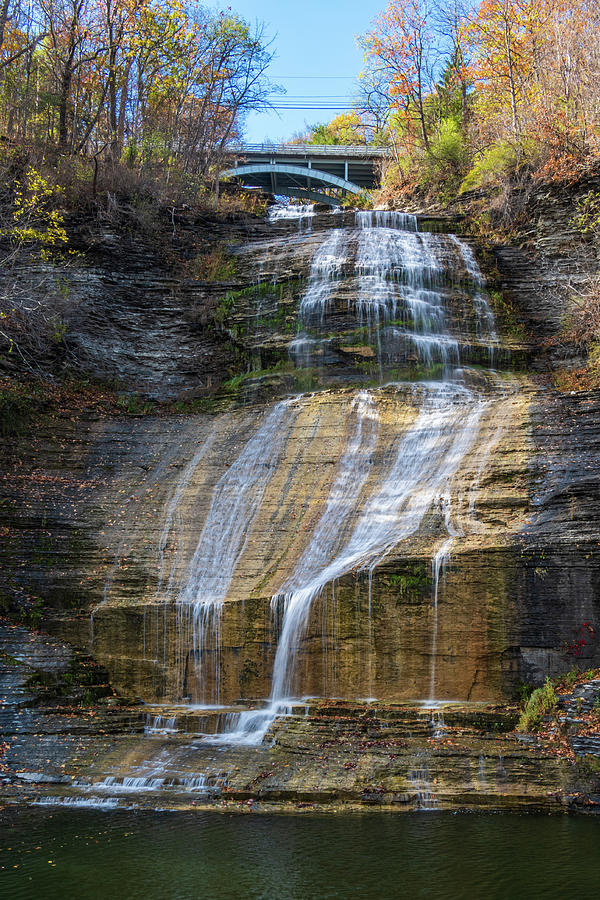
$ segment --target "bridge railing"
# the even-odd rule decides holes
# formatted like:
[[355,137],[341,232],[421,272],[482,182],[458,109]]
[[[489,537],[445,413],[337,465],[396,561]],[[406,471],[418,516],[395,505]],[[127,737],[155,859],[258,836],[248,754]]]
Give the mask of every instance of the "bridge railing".
[[275,153],[279,155],[327,155],[349,157],[388,157],[391,153],[390,148],[373,145],[330,145],[296,144],[256,143],[239,143],[230,145],[228,151],[232,154],[257,153]]

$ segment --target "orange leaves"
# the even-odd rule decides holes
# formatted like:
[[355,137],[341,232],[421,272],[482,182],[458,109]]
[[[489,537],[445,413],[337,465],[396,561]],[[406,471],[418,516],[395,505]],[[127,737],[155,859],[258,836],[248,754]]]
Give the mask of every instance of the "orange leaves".
[[376,19],[373,29],[365,36],[364,43],[367,62],[386,85],[391,105],[401,110],[418,124],[425,149],[430,148],[424,107],[426,98],[435,88],[434,61],[437,51],[437,38],[433,24],[434,5],[428,0],[390,0],[387,7]]
[[[572,0],[482,0],[474,17],[463,26],[463,32],[472,54],[470,73],[477,87],[477,110],[485,125],[487,119],[500,139],[507,136],[502,123],[510,123],[510,136],[519,139],[527,133],[542,141],[542,131],[548,128],[548,123],[564,118],[561,128],[562,135],[567,135],[574,124],[579,130],[587,116],[586,105],[595,113],[598,101],[597,92],[591,81],[597,82],[599,62],[594,35],[598,24],[598,4],[593,15],[592,5]],[[596,74],[590,79],[592,67]],[[587,89],[588,99],[582,96]]]

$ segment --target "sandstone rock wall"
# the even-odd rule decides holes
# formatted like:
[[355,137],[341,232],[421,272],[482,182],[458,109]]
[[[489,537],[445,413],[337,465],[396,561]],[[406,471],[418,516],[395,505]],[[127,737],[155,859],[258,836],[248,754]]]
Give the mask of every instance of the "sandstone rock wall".
[[[263,411],[246,407],[221,416],[96,417],[69,414],[41,416],[33,433],[5,443],[8,464],[3,474],[3,596],[29,607],[39,601],[51,609],[47,626],[81,646],[91,646],[120,690],[151,701],[179,695],[187,677],[186,654],[178,644],[174,599],[159,588],[161,565],[183,578],[215,484],[239,452]],[[597,480],[599,458],[597,397],[565,397],[511,375],[508,382],[520,391],[496,402],[482,427],[481,446],[491,446],[483,465],[471,455],[461,476],[463,494],[478,479],[472,521],[455,547],[441,590],[435,663],[437,692],[445,698],[492,699],[510,695],[520,681],[537,681],[573,663],[566,651],[584,621],[599,622]],[[312,254],[343,216],[314,218],[311,232],[299,232],[297,223],[220,225],[218,235],[240,259],[237,284],[197,284],[181,278],[146,247],[121,240],[107,229],[72,277],[82,301],[72,322],[73,338],[98,374],[113,370],[131,386],[170,397],[220,379],[235,350],[263,362],[286,359]],[[268,694],[276,631],[269,604],[302,551],[324,504],[344,439],[345,383],[356,383],[360,353],[346,353],[345,292],[351,290],[351,272],[340,288],[332,370],[335,388],[305,403],[264,500],[265,513],[253,524],[223,616],[222,687],[226,701]],[[373,577],[371,617],[365,615],[369,586],[364,576],[349,574],[340,580],[336,593],[315,606],[299,655],[299,680],[309,693],[333,692],[407,699],[427,696],[432,669],[433,625],[431,561],[442,532],[433,515],[420,538],[391,555]],[[540,335],[561,317],[560,273],[573,255],[581,271],[588,265],[587,250],[566,226],[568,198],[548,196],[532,230],[541,260],[539,272],[529,258],[526,269],[507,264],[506,279],[526,315],[539,322]],[[159,556],[166,509],[186,465],[210,434],[213,446],[195,472],[178,511],[182,528]],[[259,399],[265,381],[271,395],[294,391],[294,373],[280,369],[257,377],[257,393],[239,391],[239,398]],[[385,436],[414,414],[409,404],[399,408],[383,393],[381,460],[385,454]],[[273,287],[274,321],[249,329],[257,317],[255,283],[260,276]],[[213,314],[227,292],[235,292],[218,333]],[[598,662],[598,642],[588,642],[581,663]],[[563,228],[559,244],[551,239],[552,228]]]

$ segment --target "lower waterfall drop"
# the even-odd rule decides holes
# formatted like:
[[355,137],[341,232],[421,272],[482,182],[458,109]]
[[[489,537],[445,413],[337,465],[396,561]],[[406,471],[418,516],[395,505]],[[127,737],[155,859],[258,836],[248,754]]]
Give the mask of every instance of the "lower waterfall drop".
[[[243,552],[249,531],[259,510],[264,493],[289,435],[297,410],[293,401],[282,401],[273,408],[257,431],[214,488],[210,508],[187,572],[186,580],[177,595],[178,628],[180,645],[182,690],[196,704],[220,704],[220,674],[221,620],[223,604],[233,577],[237,562]],[[211,676],[212,686],[207,685],[205,657],[210,650],[213,657]],[[192,672],[186,670],[190,660]],[[187,478],[187,469],[182,477]]]
[[[441,497],[476,438],[485,403],[461,386],[443,383],[420,386],[423,393],[421,411],[407,433],[397,441],[393,463],[381,484],[365,501],[364,509],[349,539],[335,554],[332,542],[318,540],[318,536],[337,536],[344,517],[348,514],[347,503],[354,493],[357,498],[364,482],[356,473],[351,483],[346,476],[353,460],[362,455],[352,444],[340,464],[340,472],[334,484],[323,516],[315,530],[315,537],[291,578],[273,598],[272,603],[283,601],[283,621],[274,663],[271,694],[266,709],[241,713],[230,733],[221,735],[218,740],[247,744],[260,743],[275,718],[289,710],[293,699],[296,655],[305,630],[311,607],[326,585],[348,572],[360,570],[371,572],[399,544],[417,531],[425,515]],[[346,504],[339,503],[339,497],[345,495],[341,485],[346,486]]]

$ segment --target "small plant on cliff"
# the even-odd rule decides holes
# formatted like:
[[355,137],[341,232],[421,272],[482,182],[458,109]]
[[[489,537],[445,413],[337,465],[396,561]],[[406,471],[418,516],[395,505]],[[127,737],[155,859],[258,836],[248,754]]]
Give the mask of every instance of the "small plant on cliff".
[[61,189],[51,182],[32,166],[27,167],[21,176],[14,178],[7,163],[3,159],[6,185],[0,206],[0,235],[3,247],[0,264],[3,274],[3,286],[0,292],[0,354],[6,358],[1,361],[11,369],[18,365],[41,375],[44,368],[39,364],[44,355],[55,353],[59,345],[63,345],[67,328],[64,316],[72,302],[68,296],[68,283],[57,279],[53,270],[56,262],[64,263],[70,253],[66,248],[67,238],[61,206],[63,195]]
[[67,241],[67,235],[64,226],[64,217],[57,206],[60,195],[60,189],[51,184],[35,169],[29,167],[22,179],[15,182],[13,206],[13,225],[8,230],[10,236],[16,244],[31,243],[39,246],[41,255],[44,260],[49,259],[51,252],[65,245]]
[[196,257],[193,264],[194,274],[199,280],[211,282],[227,282],[234,278],[237,272],[237,260],[227,249],[220,245],[216,245],[207,252]]
[[460,193],[487,187],[491,185],[498,186],[502,179],[509,178],[515,171],[519,165],[520,157],[518,150],[511,142],[501,141],[482,151],[475,159],[472,167],[464,179],[460,187]]
[[373,209],[374,203],[373,193],[367,190],[363,190],[356,194],[349,195],[342,200],[342,206],[344,207],[355,208],[363,210]]
[[588,349],[600,341],[600,277],[596,276],[582,292],[572,287],[571,297],[574,307],[565,328],[564,337],[578,347],[584,349]]
[[427,588],[431,580],[423,563],[415,563],[414,565],[406,567],[405,572],[393,574],[389,577],[390,584],[398,588],[400,597],[404,597],[422,592]]
[[574,347],[587,357],[586,368],[575,370],[561,370],[555,378],[556,386],[561,390],[594,389],[600,385],[600,276],[595,276],[582,291],[572,286],[571,291],[572,310],[563,324],[563,328],[556,338],[555,343],[569,353]]
[[30,424],[31,416],[39,407],[39,401],[29,392],[25,386],[17,383],[11,383],[8,379],[0,382],[0,436],[4,437],[17,435],[27,430]]
[[585,195],[579,199],[577,204],[579,212],[577,216],[573,219],[573,224],[576,228],[585,238],[598,240],[600,237],[600,192],[590,191]]
[[595,639],[596,635],[596,630],[591,622],[585,621],[577,628],[574,639],[570,641],[564,641],[562,647],[564,655],[575,657],[582,656],[587,643]]
[[518,725],[518,730],[522,732],[536,731],[539,728],[545,715],[549,714],[556,707],[557,699],[556,691],[553,683],[547,678],[543,686],[533,691],[520,717]]
[[512,339],[516,341],[523,341],[527,339],[527,334],[523,323],[519,321],[517,309],[509,297],[501,291],[494,289],[490,291],[490,295],[495,313],[501,320],[503,329],[508,335]]
[[129,415],[140,416],[153,414],[155,410],[154,404],[135,394],[125,395],[118,398],[117,405],[119,409]]

